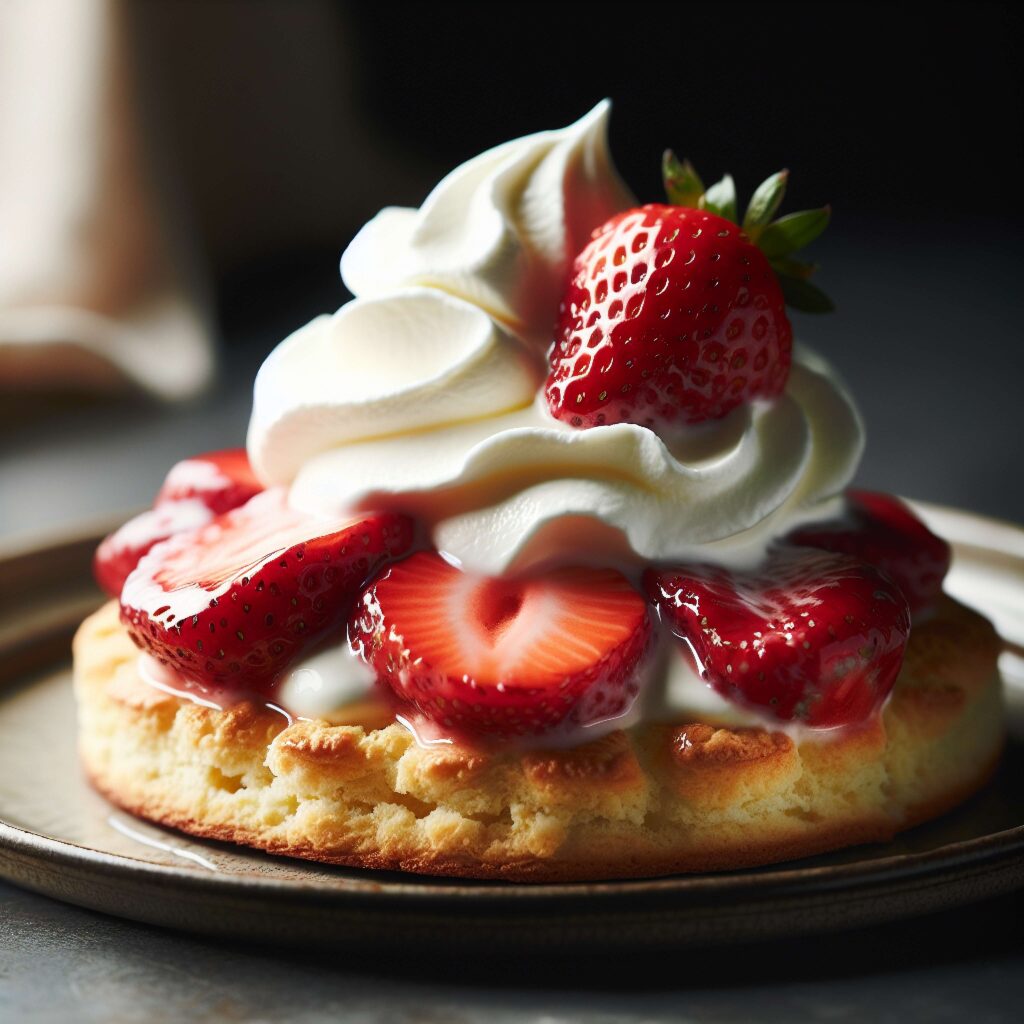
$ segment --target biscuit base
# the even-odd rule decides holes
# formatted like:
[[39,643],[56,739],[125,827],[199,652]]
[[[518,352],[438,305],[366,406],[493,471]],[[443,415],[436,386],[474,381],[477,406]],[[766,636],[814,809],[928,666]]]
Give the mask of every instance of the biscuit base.
[[147,685],[138,674],[138,652],[119,623],[117,602],[106,605],[82,624],[74,644],[81,757],[94,786],[113,802],[133,814],[193,835],[255,847],[271,853],[346,866],[520,882],[592,880],[742,868],[808,856],[850,845],[890,840],[897,832],[948,811],[989,779],[1004,743],[1005,716],[996,662],[1001,644],[987,619],[945,597],[933,616],[912,631],[903,669],[883,713],[860,727],[794,740],[784,733],[705,722],[647,723],[572,749],[488,754],[451,747],[424,748],[378,704],[353,708],[348,723],[287,719],[262,705],[247,701],[224,710],[204,707]]

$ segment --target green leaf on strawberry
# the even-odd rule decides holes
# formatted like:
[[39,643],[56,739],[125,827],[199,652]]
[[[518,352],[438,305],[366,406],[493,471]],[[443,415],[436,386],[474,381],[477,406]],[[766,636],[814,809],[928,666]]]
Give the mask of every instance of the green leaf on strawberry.
[[700,201],[699,207],[710,211],[732,222],[737,224],[737,205],[735,184],[732,176],[726,173],[721,180],[707,189]]
[[770,261],[772,267],[780,277],[788,277],[803,281],[807,280],[819,269],[817,264],[796,260],[790,257],[781,257]]
[[758,245],[770,259],[786,256],[806,246],[820,236],[829,223],[831,211],[829,206],[818,209],[805,211],[787,215],[766,226],[759,236]]
[[[818,238],[829,223],[831,211],[829,206],[790,214],[773,220],[783,200],[788,182],[789,172],[784,169],[770,176],[755,189],[742,220],[742,228],[749,241],[762,250],[779,280],[787,305],[804,312],[826,312],[834,309],[832,302],[820,289],[807,283],[817,265],[792,259],[792,255]],[[663,156],[663,177],[666,192],[671,205],[709,211],[734,223],[739,223],[735,184],[728,173],[718,182],[705,190],[701,178],[688,160],[679,160],[670,149]]]
[[835,307],[831,299],[820,289],[808,280],[798,277],[780,276],[779,282],[786,304],[792,308],[804,313],[825,313],[834,311]]
[[783,200],[788,180],[788,170],[784,169],[772,175],[759,185],[753,194],[747,208],[742,224],[744,230],[755,244],[762,229],[771,222]]

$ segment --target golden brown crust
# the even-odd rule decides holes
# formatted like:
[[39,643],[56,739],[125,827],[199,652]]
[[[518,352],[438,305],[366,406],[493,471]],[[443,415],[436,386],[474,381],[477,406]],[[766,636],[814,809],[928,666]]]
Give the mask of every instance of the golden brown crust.
[[538,882],[637,876],[734,868],[802,857],[857,843],[888,840],[898,831],[944,812],[984,784],[997,762],[1004,734],[1001,692],[995,664],[1000,642],[986,619],[946,598],[933,618],[912,632],[905,665],[883,716],[837,737],[792,739],[783,732],[702,722],[638,726],[573,749],[486,754],[449,747],[423,749],[372,700],[340,722],[288,721],[277,712],[249,702],[218,712],[148,687],[138,678],[137,653],[118,622],[116,605],[107,605],[83,624],[74,647],[82,758],[97,789],[132,813],[199,836],[245,844],[276,853],[342,865],[453,876]]

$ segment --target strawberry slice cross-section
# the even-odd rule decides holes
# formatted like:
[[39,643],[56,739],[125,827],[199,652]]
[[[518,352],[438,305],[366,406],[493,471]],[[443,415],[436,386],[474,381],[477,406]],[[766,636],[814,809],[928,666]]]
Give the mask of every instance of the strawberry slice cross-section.
[[774,718],[820,728],[848,725],[867,719],[885,700],[900,670],[910,626],[907,600],[889,577],[852,557],[807,549],[785,548],[773,552],[764,566],[749,573],[703,564],[647,571],[644,584],[669,628],[684,644],[706,682],[725,697],[757,709]]
[[584,726],[622,715],[638,693],[640,668],[650,644],[652,629],[647,603],[621,574],[611,569],[565,568],[523,578],[491,578],[464,572],[434,552],[421,552],[392,567],[365,591],[348,626],[351,643],[396,695],[435,723],[454,730],[498,736],[538,735],[564,724]]
[[315,518],[290,509],[284,489],[266,491],[198,529],[177,534],[152,548],[126,580],[121,597],[121,616],[134,642],[186,679],[206,685],[258,689],[267,687],[295,657],[344,623],[359,592],[385,563],[408,552],[415,535],[413,520],[397,514],[370,514],[334,519]]

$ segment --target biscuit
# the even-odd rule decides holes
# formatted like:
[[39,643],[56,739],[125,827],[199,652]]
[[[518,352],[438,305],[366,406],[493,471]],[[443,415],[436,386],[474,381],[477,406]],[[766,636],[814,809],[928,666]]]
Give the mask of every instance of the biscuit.
[[193,835],[243,844],[277,854],[354,867],[525,882],[592,880],[738,868],[802,857],[858,843],[888,840],[899,831],[944,812],[985,784],[995,767],[1004,741],[1004,711],[996,663],[1001,643],[987,620],[945,596],[932,616],[911,632],[903,669],[881,717],[839,734],[793,739],[784,732],[697,722],[648,722],[572,749],[487,754],[450,747],[424,748],[374,700],[351,709],[347,721],[293,721],[263,705],[247,702],[219,711],[149,687],[138,675],[138,653],[119,622],[117,602],[110,602],[82,624],[74,643],[80,750],[86,771],[97,789],[128,812]]

